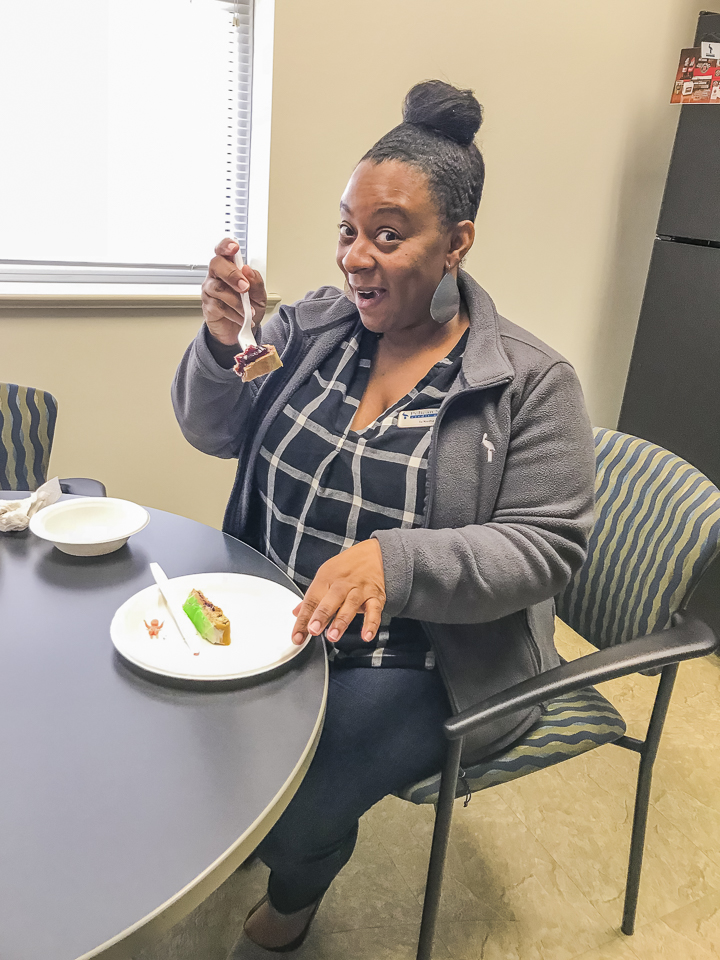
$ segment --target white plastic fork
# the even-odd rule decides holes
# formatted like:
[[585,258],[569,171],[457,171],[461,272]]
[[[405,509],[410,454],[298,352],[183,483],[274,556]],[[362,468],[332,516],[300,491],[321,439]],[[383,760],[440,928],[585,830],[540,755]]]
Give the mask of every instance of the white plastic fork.
[[169,579],[159,564],[152,561],[149,565],[155,582],[159,588],[168,609],[184,641],[194,656],[198,656],[200,652],[199,636],[191,622],[176,599]]
[[[256,346],[257,344],[252,331],[252,324],[253,314],[248,291],[241,294],[244,321],[238,332],[238,342],[243,352],[250,346]],[[235,240],[238,245],[238,250],[234,257],[234,262],[240,271],[244,265],[239,242]]]

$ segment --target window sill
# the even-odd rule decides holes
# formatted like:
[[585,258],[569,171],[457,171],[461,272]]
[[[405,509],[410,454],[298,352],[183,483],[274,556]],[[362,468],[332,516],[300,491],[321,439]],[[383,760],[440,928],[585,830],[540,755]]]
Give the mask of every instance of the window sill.
[[[0,311],[44,308],[69,309],[96,307],[105,309],[158,308],[165,310],[197,311],[201,309],[200,284],[141,284],[0,282]],[[270,315],[281,301],[278,295],[269,294],[266,315]]]

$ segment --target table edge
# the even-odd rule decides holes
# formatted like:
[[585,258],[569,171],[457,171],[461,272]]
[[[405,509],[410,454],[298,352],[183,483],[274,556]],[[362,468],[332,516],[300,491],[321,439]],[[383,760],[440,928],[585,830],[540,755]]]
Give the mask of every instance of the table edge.
[[205,870],[175,895],[150,913],[103,944],[80,956],[76,960],[90,960],[101,957],[111,960],[131,960],[135,953],[156,943],[158,938],[196,908],[226,880],[253,851],[279,818],[296,792],[312,761],[322,732],[328,694],[329,664],[324,645],[321,640],[325,665],[323,697],[311,738],[293,771],[265,810],[238,839]]

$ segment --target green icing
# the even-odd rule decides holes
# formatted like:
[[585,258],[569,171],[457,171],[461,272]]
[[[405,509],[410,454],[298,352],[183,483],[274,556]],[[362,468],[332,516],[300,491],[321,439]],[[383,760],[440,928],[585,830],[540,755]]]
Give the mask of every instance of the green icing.
[[198,599],[191,594],[187,599],[183,605],[183,609],[191,621],[202,638],[208,640],[214,635],[215,628],[205,613]]

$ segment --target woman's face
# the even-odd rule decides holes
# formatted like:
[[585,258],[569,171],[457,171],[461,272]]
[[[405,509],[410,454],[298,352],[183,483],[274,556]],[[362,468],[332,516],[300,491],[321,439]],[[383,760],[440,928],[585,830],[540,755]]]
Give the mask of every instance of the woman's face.
[[468,220],[458,225],[465,231],[443,224],[423,173],[411,165],[398,161],[386,161],[379,164],[364,160],[355,170],[341,199],[341,218],[336,258],[349,286],[349,295],[358,308],[364,326],[375,332],[399,332],[432,321],[429,310],[433,293],[446,271],[456,267],[472,242],[472,225]]

